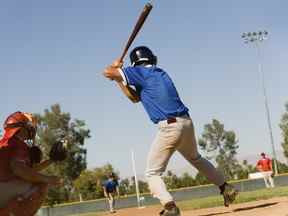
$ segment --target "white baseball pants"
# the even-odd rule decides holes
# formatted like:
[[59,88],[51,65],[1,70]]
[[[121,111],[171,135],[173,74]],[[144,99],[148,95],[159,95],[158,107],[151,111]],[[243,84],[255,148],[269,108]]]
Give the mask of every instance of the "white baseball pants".
[[167,190],[166,186],[161,176],[165,171],[170,158],[176,150],[182,154],[185,159],[207,177],[207,179],[213,183],[218,186],[224,184],[224,178],[222,174],[218,172],[212,164],[207,160],[201,157],[202,156],[198,153],[193,124],[192,120],[188,116],[176,117],[177,122],[172,123],[168,124],[166,120],[158,123],[159,129],[155,139],[151,147],[148,157],[146,172],[146,176],[149,186],[151,192],[153,196],[158,198],[163,206],[164,205],[169,202],[173,201],[171,194]]

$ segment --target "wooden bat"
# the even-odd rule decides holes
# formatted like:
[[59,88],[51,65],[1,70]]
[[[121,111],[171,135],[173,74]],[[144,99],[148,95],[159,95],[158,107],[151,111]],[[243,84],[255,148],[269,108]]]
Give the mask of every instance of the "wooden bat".
[[121,63],[122,62],[126,55],[131,45],[138,33],[142,27],[145,21],[153,7],[151,3],[147,3],[144,7],[144,8],[140,15],[128,40],[120,58]]
[[[142,27],[145,21],[153,7],[151,3],[147,3],[144,7],[144,8],[140,15],[128,40],[120,58],[120,62],[123,62],[123,60],[125,57],[132,43],[136,37],[138,33]],[[128,86],[125,86],[122,82],[118,82],[119,87],[120,87],[126,96],[134,103],[136,103],[140,101],[140,99],[135,90]]]

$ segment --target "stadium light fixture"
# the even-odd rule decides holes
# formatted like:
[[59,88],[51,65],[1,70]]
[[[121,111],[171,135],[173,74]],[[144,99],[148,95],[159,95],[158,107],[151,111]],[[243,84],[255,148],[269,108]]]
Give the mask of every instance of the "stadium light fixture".
[[273,159],[274,164],[275,174],[278,175],[278,169],[276,152],[275,148],[274,139],[272,131],[271,120],[269,107],[267,93],[265,82],[265,78],[264,73],[262,67],[261,59],[260,46],[260,42],[262,42],[267,39],[268,33],[268,31],[264,30],[265,31],[251,32],[243,33],[241,37],[244,39],[244,43],[251,43],[256,44],[257,51],[258,57],[258,71],[261,77],[262,86],[264,101],[265,108],[266,112],[266,116],[268,125],[270,140],[271,145],[272,149]]

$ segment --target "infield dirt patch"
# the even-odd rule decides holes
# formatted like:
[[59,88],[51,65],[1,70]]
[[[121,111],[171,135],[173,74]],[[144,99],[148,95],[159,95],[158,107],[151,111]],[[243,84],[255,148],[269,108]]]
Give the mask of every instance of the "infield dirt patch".
[[[288,216],[288,197],[282,197],[280,198],[274,198],[266,200],[256,201],[247,203],[235,204],[227,208],[223,207],[208,208],[206,209],[191,210],[182,212],[182,216]],[[125,209],[117,211],[117,213],[111,215],[116,216],[158,216],[158,212],[162,209],[159,205],[158,207],[152,206],[154,207],[149,207],[142,209],[130,208],[132,209]],[[101,215],[110,215],[106,213]]]

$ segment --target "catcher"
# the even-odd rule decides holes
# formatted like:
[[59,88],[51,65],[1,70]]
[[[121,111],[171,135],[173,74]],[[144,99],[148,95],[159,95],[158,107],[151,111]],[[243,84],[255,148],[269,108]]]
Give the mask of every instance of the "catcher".
[[[41,162],[42,156],[42,152],[34,143],[37,125],[35,117],[31,114],[18,111],[10,115],[6,120],[4,124],[4,134],[0,142],[0,156],[1,160],[0,167],[0,216],[30,216],[35,215],[45,198],[49,186],[55,186],[61,184],[61,178],[54,176],[49,176],[41,174],[40,171],[48,167],[53,162],[65,159],[66,153],[62,144],[56,143],[52,148],[50,152],[50,159]],[[59,152],[56,150],[62,150]]]

